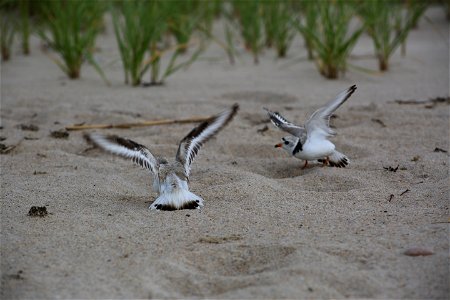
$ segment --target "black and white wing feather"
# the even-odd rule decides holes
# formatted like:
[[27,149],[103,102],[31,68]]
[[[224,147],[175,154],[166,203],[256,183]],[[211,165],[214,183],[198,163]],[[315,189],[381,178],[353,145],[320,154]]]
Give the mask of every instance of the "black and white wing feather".
[[133,162],[149,170],[154,174],[158,174],[159,162],[146,147],[131,140],[113,135],[106,136],[104,135],[94,133],[85,135],[86,139],[104,150],[117,155],[121,156],[125,158],[131,158]]
[[329,127],[329,121],[332,114],[354,93],[357,88],[355,84],[347,89],[336,96],[336,98],[314,112],[309,119],[305,124],[306,132],[307,130],[308,137],[312,135],[317,133],[326,137],[336,135],[335,131]]
[[225,127],[232,119],[237,112],[239,108],[238,104],[234,104],[231,108],[217,115],[212,117],[208,120],[203,122],[188,133],[180,142],[176,156],[176,160],[180,162],[184,167],[187,176],[189,176],[190,170],[190,166],[203,144]]
[[271,121],[274,125],[282,130],[287,132],[292,135],[300,138],[304,136],[306,133],[306,131],[304,127],[296,125],[288,121],[281,115],[277,112],[273,112],[269,110],[266,108],[263,109],[266,110]]

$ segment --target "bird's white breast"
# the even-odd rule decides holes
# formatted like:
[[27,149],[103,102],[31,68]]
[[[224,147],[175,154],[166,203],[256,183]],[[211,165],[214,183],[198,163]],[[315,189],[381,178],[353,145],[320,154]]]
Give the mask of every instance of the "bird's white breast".
[[304,145],[302,151],[300,151],[294,156],[300,159],[307,160],[314,160],[323,158],[332,154],[335,149],[335,145],[329,141],[325,139],[308,139]]

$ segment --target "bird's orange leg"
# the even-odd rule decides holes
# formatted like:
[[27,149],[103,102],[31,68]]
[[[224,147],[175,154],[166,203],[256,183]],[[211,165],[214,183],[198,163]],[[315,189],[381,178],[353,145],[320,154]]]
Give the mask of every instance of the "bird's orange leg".
[[301,169],[302,169],[302,170],[306,168],[308,164],[308,162],[306,159],[304,165]]
[[329,157],[328,156],[323,160],[323,164],[322,167],[324,167],[328,165],[329,165]]

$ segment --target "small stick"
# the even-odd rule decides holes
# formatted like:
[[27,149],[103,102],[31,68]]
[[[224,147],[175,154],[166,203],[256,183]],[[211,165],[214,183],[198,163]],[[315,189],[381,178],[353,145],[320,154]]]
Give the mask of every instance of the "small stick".
[[415,105],[422,104],[426,104],[430,102],[429,100],[394,100],[394,102],[401,105],[404,104],[410,104]]
[[400,196],[401,196],[410,191],[411,190],[407,189],[401,193]]
[[447,221],[441,221],[430,223],[433,224],[446,223],[450,223],[450,216]]
[[207,121],[212,117],[191,117],[193,118],[181,119],[177,120],[171,119],[155,120],[149,121],[145,121],[133,123],[109,124],[91,124],[73,125],[65,127],[67,131],[74,130],[97,129],[107,129],[116,128],[127,129],[133,127],[155,126],[159,125],[176,124],[193,123]]
[[379,124],[383,127],[386,127],[386,125],[382,120],[378,119],[372,119],[372,121]]

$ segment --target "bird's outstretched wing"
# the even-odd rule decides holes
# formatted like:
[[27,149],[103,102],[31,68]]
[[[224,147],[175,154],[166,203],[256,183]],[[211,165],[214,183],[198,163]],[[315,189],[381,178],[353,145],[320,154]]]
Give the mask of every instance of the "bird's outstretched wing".
[[176,160],[180,162],[184,167],[187,176],[189,176],[190,170],[190,166],[192,163],[202,145],[227,125],[232,119],[237,112],[239,108],[238,104],[234,104],[231,108],[217,115],[212,117],[208,120],[203,122],[188,133],[180,142],[176,156]]
[[103,135],[94,133],[92,134],[85,134],[85,138],[92,143],[97,146],[108,152],[121,156],[125,158],[131,158],[133,162],[149,170],[154,174],[158,174],[159,162],[146,147],[131,140],[113,135]]
[[336,98],[314,112],[309,119],[305,124],[306,129],[308,137],[314,134],[319,134],[326,137],[336,135],[335,131],[329,127],[329,121],[332,114],[354,93],[357,88],[355,84],[347,89],[336,96]]
[[300,138],[304,136],[306,131],[304,127],[296,125],[288,121],[282,116],[277,112],[273,112],[269,110],[266,108],[263,109],[266,110],[271,121],[274,125],[282,130],[287,132],[294,136],[295,136]]

